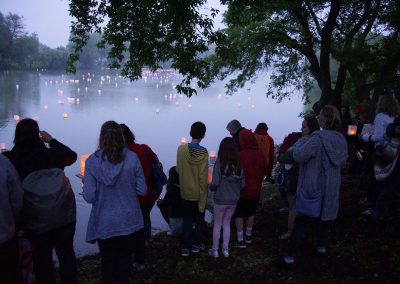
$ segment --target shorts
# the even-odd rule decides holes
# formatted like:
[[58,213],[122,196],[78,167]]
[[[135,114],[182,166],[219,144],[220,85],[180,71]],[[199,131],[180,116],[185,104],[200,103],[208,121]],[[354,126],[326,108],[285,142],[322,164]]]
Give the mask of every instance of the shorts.
[[256,198],[250,199],[246,199],[240,198],[238,201],[235,211],[233,215],[233,218],[247,218],[251,216],[255,216],[257,206],[259,202],[260,196]]

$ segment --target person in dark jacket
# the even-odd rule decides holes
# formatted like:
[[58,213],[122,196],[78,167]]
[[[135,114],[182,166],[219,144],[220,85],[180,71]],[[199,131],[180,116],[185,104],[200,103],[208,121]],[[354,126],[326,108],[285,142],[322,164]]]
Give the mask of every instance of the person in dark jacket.
[[182,234],[183,216],[183,209],[182,200],[180,195],[179,176],[176,171],[176,167],[174,166],[170,168],[168,182],[166,188],[166,193],[163,199],[159,199],[157,202],[157,206],[158,206],[163,217],[170,227],[171,235],[178,236]]
[[[235,219],[237,234],[237,247],[242,248],[246,248],[246,243],[248,244],[252,243],[252,231],[254,223],[254,219],[261,192],[262,183],[265,171],[266,163],[263,154],[259,148],[256,139],[251,131],[244,128],[240,133],[239,136],[241,148],[239,155],[240,163],[244,172],[245,183],[245,187],[242,189],[238,203],[233,216]],[[245,235],[243,232],[244,226],[246,227]]]
[[[20,121],[16,126],[14,142],[14,146],[11,151],[4,153],[9,159],[15,167],[22,182],[31,172],[45,169],[58,168],[63,170],[67,166],[69,166],[75,162],[77,158],[77,154],[68,147],[58,141],[45,131],[40,131],[38,124],[35,120],[27,118]],[[57,255],[60,263],[60,273],[62,283],[77,283],[77,272],[76,259],[73,247],[73,242],[76,220],[64,226],[40,233],[27,230],[28,237],[34,250],[33,259],[37,283],[56,283],[53,267],[53,249],[55,249]]]

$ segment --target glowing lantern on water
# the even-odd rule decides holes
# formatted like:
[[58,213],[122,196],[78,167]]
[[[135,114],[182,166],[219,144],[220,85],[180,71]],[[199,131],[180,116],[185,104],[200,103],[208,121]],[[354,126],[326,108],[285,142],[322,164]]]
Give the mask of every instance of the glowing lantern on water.
[[159,115],[160,110],[158,107],[155,111],[157,115],[158,113]]
[[19,115],[15,115],[13,116],[14,120],[14,121],[18,122],[20,120],[20,116]]
[[183,145],[187,143],[186,139],[187,138],[183,137],[181,139],[181,144]]
[[255,110],[253,109],[255,109],[255,105],[253,103],[251,106],[251,109]]
[[188,106],[189,110],[190,109],[192,108],[192,104],[189,103]]
[[76,175],[77,177],[82,178],[84,177],[85,165],[86,160],[87,160],[90,155],[91,154],[85,154],[81,156],[80,161],[80,170],[78,174]]
[[48,105],[44,105],[44,110],[47,111],[48,109]]
[[357,135],[357,126],[355,125],[348,125],[348,130],[347,134],[350,136],[354,136]]
[[16,84],[16,90],[19,90],[19,84]]
[[64,112],[63,117],[65,120],[68,119],[68,115],[69,114],[65,113]]

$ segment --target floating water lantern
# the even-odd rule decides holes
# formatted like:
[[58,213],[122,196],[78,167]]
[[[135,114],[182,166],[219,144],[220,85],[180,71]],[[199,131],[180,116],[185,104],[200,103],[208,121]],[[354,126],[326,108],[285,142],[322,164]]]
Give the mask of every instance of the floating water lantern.
[[115,83],[115,87],[118,87],[118,83]]
[[89,91],[88,90],[88,87],[85,87],[85,92]]
[[7,150],[6,145],[6,143],[0,143],[0,150],[1,152],[5,152]]
[[156,108],[155,112],[157,113],[155,114],[159,114],[160,110],[159,108]]
[[138,103],[139,99],[138,97],[135,97],[135,102]]
[[48,109],[48,105],[44,105],[44,110],[47,111]]
[[237,103],[237,107],[240,108],[241,108],[241,104],[239,103]]
[[16,84],[16,90],[19,90],[19,84]]
[[100,90],[98,90],[98,94],[101,95],[102,91]]
[[251,106],[251,109],[255,110],[253,109],[255,109],[255,105],[253,103]]
[[14,115],[13,117],[14,121],[18,122],[20,120],[20,116],[18,115]]
[[63,115],[64,120],[68,119],[68,115],[69,114],[65,113]]
[[357,135],[357,126],[355,125],[348,125],[348,133],[346,133],[350,136],[354,136]]
[[76,176],[80,178],[83,178],[84,176],[85,169],[85,165],[86,161],[90,155],[91,154],[85,154],[80,157],[80,168],[79,172]]
[[179,102],[177,102],[174,104],[178,107],[180,105]]
[[168,100],[168,96],[166,95],[164,95],[164,100]]
[[219,99],[217,100],[221,100],[222,96],[221,94],[218,94],[217,98]]
[[45,86],[48,86],[48,82],[46,80],[45,82]]
[[58,100],[58,104],[62,104],[63,106],[64,102],[63,100],[62,100]]
[[79,84],[79,80],[74,80],[75,85],[76,84]]
[[77,88],[77,92],[80,93],[80,88]]
[[181,140],[181,144],[183,145],[187,143],[186,138],[187,137],[182,137]]
[[192,104],[190,102],[188,105],[189,110],[190,109],[192,108]]

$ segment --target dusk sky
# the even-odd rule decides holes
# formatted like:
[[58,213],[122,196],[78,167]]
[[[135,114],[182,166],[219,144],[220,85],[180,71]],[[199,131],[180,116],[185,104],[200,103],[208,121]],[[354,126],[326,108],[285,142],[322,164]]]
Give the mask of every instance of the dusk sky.
[[[4,16],[10,12],[24,17],[24,22],[26,30],[30,33],[34,32],[38,34],[40,42],[50,47],[54,48],[60,46],[64,46],[67,44],[70,30],[70,24],[73,18],[69,16],[69,0],[0,0],[0,11]],[[209,2],[211,6],[220,9],[221,7],[218,0],[210,0]],[[220,18],[216,20],[220,22]]]

